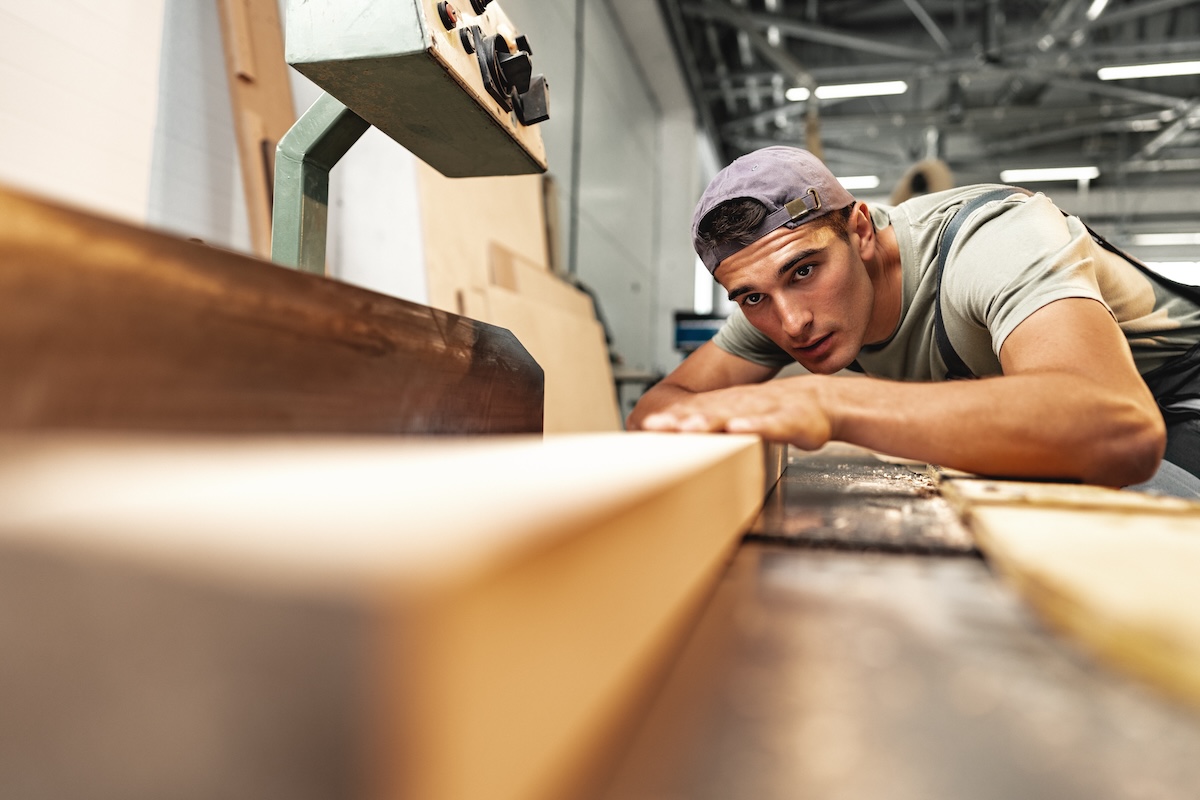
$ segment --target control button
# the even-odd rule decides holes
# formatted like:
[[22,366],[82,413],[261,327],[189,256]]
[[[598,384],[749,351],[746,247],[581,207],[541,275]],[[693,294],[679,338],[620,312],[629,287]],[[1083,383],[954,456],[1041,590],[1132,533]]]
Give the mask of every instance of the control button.
[[476,14],[483,14],[486,8],[493,0],[471,0],[471,5]]
[[464,28],[460,30],[460,40],[466,53],[473,54],[476,52],[475,33],[479,28],[473,26],[468,28]]
[[443,0],[437,4],[437,9],[441,22],[447,30],[451,30],[456,27],[459,19],[457,10],[448,2]]

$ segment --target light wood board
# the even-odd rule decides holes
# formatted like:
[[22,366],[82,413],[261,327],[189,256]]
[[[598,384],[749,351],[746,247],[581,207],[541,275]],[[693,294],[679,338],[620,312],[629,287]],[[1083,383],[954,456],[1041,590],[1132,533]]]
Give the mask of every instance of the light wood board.
[[1049,624],[1086,647],[1103,660],[1139,676],[1178,697],[1200,706],[1200,549],[1200,503],[1081,485],[957,479],[942,481],[942,492],[959,506],[986,557]]
[[39,797],[329,797],[521,800],[581,797],[617,746],[632,709],[652,684],[763,498],[762,450],[751,436],[615,435],[436,441],[374,439],[9,436],[0,445],[0,563],[20,566],[0,586],[0,621],[0,644],[11,656],[0,670],[0,740],[6,741],[0,795]]

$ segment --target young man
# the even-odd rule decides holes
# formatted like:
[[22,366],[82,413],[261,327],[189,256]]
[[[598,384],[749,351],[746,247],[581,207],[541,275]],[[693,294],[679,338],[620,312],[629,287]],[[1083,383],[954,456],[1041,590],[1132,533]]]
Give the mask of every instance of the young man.
[[[1186,406],[1200,382],[1200,306],[1096,241],[1079,219],[1065,215],[1045,197],[1006,187],[976,186],[918,197],[893,208],[869,208],[852,197],[820,161],[804,150],[772,146],[737,159],[711,182],[694,213],[693,238],[697,253],[738,307],[721,331],[644,396],[628,418],[629,429],[751,432],[811,450],[835,439],[898,456],[983,474],[1074,479],[1112,486],[1139,484],[1154,476],[1166,449],[1168,460],[1154,487],[1186,495],[1200,487],[1200,423]],[[813,374],[766,382],[793,360]],[[854,364],[866,377],[831,376]]]

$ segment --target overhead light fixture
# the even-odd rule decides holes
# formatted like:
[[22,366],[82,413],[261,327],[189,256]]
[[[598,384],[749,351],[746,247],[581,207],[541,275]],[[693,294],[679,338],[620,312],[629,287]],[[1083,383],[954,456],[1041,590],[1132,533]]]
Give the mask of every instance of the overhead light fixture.
[[1131,244],[1138,246],[1187,246],[1200,245],[1200,233],[1144,233],[1131,236]]
[[1086,18],[1089,20],[1094,20],[1098,18],[1108,4],[1108,0],[1093,0],[1086,13]]
[[1118,80],[1200,74],[1200,61],[1187,61],[1185,62],[1169,62],[1107,67],[1100,68],[1097,72],[1099,80]]
[[1094,166],[1075,167],[1046,168],[1038,169],[1017,169],[1003,170],[1000,174],[1001,182],[1018,184],[1030,182],[1065,181],[1088,181],[1099,177],[1099,169]]
[[875,175],[862,175],[860,176],[852,176],[838,177],[837,179],[842,186],[849,191],[873,189],[877,188],[880,183],[879,177]]
[[[896,95],[905,93],[908,88],[907,82],[898,80],[878,82],[817,86],[816,95],[817,99],[843,99],[861,97]],[[807,100],[810,95],[809,89],[802,87],[796,87],[788,90],[785,95],[787,100],[794,102],[801,102]]]

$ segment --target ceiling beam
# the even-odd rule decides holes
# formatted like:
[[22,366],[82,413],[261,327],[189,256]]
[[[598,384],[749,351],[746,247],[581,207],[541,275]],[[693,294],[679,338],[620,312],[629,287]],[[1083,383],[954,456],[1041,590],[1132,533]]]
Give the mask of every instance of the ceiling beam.
[[906,47],[844,33],[788,17],[762,13],[743,12],[705,0],[702,4],[690,4],[683,6],[682,10],[685,15],[722,21],[732,26],[750,25],[757,29],[776,27],[783,36],[881,55],[914,60],[929,61],[937,55],[927,50]]
[[953,49],[949,40],[935,21],[921,4],[919,0],[902,0],[944,53],[950,53]]
[[717,18],[729,24],[746,36],[752,46],[764,60],[773,65],[797,86],[807,88],[814,92],[818,85],[803,64],[782,47],[772,45],[751,19],[751,14],[740,9],[720,5],[714,0],[703,0],[703,6],[705,10],[717,12]]
[[1200,108],[1200,101],[1192,101],[1187,109],[1181,112],[1178,118],[1164,129],[1148,143],[1130,160],[1134,162],[1152,158],[1177,139],[1190,128]]

